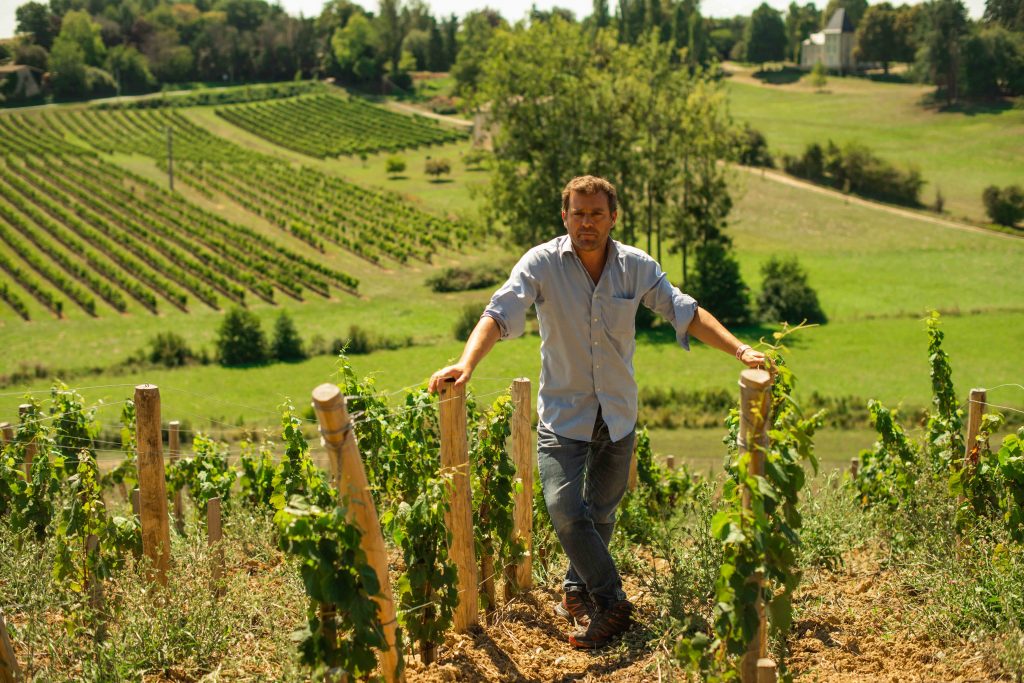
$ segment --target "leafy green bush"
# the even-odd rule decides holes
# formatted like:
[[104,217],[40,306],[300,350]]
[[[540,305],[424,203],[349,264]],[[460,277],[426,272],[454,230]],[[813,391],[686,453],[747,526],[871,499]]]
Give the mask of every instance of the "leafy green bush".
[[174,332],[163,332],[158,334],[150,340],[146,358],[149,362],[167,367],[180,367],[185,365],[198,358],[190,347],[184,337]]
[[479,304],[466,304],[462,309],[454,325],[453,332],[455,339],[461,341],[466,341],[479,321],[482,313],[485,307]]
[[757,301],[758,317],[764,322],[798,324],[803,321],[813,324],[821,324],[827,322],[827,318],[822,310],[816,293],[807,282],[807,274],[800,266],[796,258],[784,259],[773,257],[762,266],[762,289]]
[[451,171],[451,165],[449,160],[445,159],[428,159],[425,163],[425,173],[430,176],[433,176],[435,180],[439,180],[440,176],[449,174]]
[[739,130],[736,137],[737,151],[739,163],[749,166],[774,168],[774,161],[768,149],[766,137],[759,131],[745,122],[743,128]]
[[413,346],[413,340],[411,336],[401,337],[389,337],[367,330],[356,324],[350,326],[346,339],[337,338],[332,341],[324,352],[335,356],[343,350],[349,355],[358,355],[370,353],[377,350],[391,350]]
[[270,349],[270,356],[276,360],[285,361],[298,361],[307,358],[303,343],[293,322],[288,313],[282,310],[275,322],[274,331]]
[[226,315],[218,330],[215,343],[218,361],[223,365],[230,366],[257,364],[265,362],[268,356],[266,338],[259,320],[254,313],[235,306]]
[[386,173],[389,175],[396,175],[406,171],[406,164],[405,160],[399,157],[389,157],[386,161]]
[[473,290],[496,285],[503,281],[507,274],[507,269],[485,264],[467,268],[453,267],[447,268],[427,279],[426,283],[435,292],[441,293]]
[[925,182],[916,168],[900,169],[874,155],[868,147],[854,142],[847,143],[841,148],[830,140],[824,148],[817,143],[810,143],[801,157],[784,156],[783,165],[787,173],[848,192],[886,201],[913,206],[920,206],[920,193]]
[[1002,188],[993,185],[986,188],[983,192],[982,198],[989,218],[997,224],[1013,227],[1024,218],[1024,192],[1019,185],[1013,185]]

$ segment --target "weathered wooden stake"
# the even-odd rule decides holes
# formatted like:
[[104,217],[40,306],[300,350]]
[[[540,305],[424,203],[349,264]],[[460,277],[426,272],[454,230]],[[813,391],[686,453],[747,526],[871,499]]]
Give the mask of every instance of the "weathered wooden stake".
[[757,683],[777,683],[777,670],[776,663],[771,658],[762,658],[757,661]]
[[7,422],[2,422],[0,425],[0,449],[13,441],[14,433],[12,425]]
[[983,388],[975,388],[970,390],[969,399],[967,438],[965,442],[965,457],[964,464],[969,472],[973,472],[979,461],[979,454],[976,441],[981,424],[982,416],[986,408],[987,398],[987,391]]
[[131,504],[134,516],[141,519],[141,500],[140,491],[137,487],[132,489],[130,496],[131,500]]
[[478,582],[473,531],[473,517],[468,458],[467,417],[465,401],[465,385],[457,385],[450,379],[442,383],[440,393],[441,463],[443,469],[452,473],[450,488],[450,503],[446,521],[452,535],[450,555],[457,568],[459,601],[454,613],[454,627],[456,632],[463,634],[478,623]]
[[381,669],[386,682],[404,681],[404,675],[400,673],[401,662],[396,639],[396,613],[388,573],[388,558],[375,505],[373,500],[344,398],[340,389],[332,384],[322,384],[314,390],[312,396],[324,444],[337,475],[336,485],[340,494],[348,499],[347,517],[362,531],[360,544],[379,581],[382,593],[374,598],[379,618],[383,626],[387,647],[381,654]]
[[851,478],[856,479],[858,475],[859,471],[859,458],[853,457],[850,461],[850,472]]
[[[176,420],[168,422],[168,434],[169,462],[173,465],[180,457],[180,422]],[[175,522],[175,528],[179,534],[184,535],[185,531],[185,527],[183,509],[183,494],[180,488],[174,492],[173,506]]]
[[[23,468],[27,478],[31,476],[31,469],[37,450],[34,436],[32,440],[25,444]],[[19,407],[19,419],[23,422],[31,409],[31,404],[21,404]]]
[[[768,445],[767,429],[769,421],[772,377],[766,370],[746,369],[741,372],[739,383],[741,392],[741,417],[739,429],[738,447],[740,460],[749,453],[748,475],[753,476],[763,476],[765,469],[765,456]],[[767,655],[767,623],[763,599],[759,590],[756,605],[759,621],[758,635],[749,643],[741,662],[741,679],[743,683],[758,683],[758,661]],[[752,501],[750,490],[744,487],[743,494],[743,507],[747,510],[751,509]],[[760,587],[764,577],[759,571],[748,579]]]
[[0,683],[20,683],[23,679],[23,674],[17,662],[7,629],[2,608],[0,608]]
[[517,474],[522,484],[522,490],[515,495],[513,537],[518,539],[524,544],[525,554],[518,564],[506,568],[506,602],[515,594],[532,588],[532,537],[533,515],[533,471],[531,413],[531,389],[530,380],[525,378],[516,378],[512,385],[512,398],[514,409],[511,426],[510,443],[511,455],[516,467]]
[[161,407],[159,389],[154,385],[144,384],[136,387],[134,397],[137,425],[137,465],[138,473],[141,529],[144,554],[149,558],[155,571],[154,577],[161,585],[166,585],[170,561],[170,543],[165,474],[163,459],[161,423]]
[[670,454],[666,456],[666,464],[667,468],[670,472],[675,470],[676,463],[675,462],[675,456]]
[[211,588],[216,596],[224,595],[224,589],[222,582],[225,571],[225,559],[222,538],[221,501],[218,496],[208,501],[206,510],[207,522],[208,544],[212,551]]

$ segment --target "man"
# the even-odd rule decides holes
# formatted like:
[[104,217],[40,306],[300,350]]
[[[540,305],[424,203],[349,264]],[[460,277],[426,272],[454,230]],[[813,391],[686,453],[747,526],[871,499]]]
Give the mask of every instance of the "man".
[[713,347],[734,355],[749,367],[764,365],[766,356],[741,343],[693,299],[672,286],[656,261],[644,252],[609,238],[617,216],[617,192],[609,181],[588,175],[571,180],[563,190],[561,215],[567,234],[530,249],[513,269],[507,282],[495,293],[468,340],[460,361],[433,374],[428,387],[435,392],[446,379],[464,385],[496,342],[523,334],[527,308],[535,304],[540,327],[542,365],[538,398],[538,463],[545,501],[558,539],[570,562],[563,585],[565,596],[555,611],[584,628],[569,635],[570,644],[579,648],[598,648],[630,628],[633,607],[622,590],[621,580],[608,549],[617,507],[626,491],[637,418],[637,389],[632,364],[635,342],[635,314],[642,303],[674,326],[679,344],[689,350],[689,334]]

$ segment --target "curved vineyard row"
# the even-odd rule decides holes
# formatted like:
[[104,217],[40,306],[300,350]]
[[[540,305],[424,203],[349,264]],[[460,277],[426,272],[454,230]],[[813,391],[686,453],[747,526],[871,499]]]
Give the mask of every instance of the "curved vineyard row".
[[[0,164],[0,187],[6,200],[0,207],[0,238],[32,268],[90,315],[99,314],[93,292],[121,313],[127,309],[126,293],[154,313],[160,297],[185,311],[190,296],[216,309],[222,297],[244,304],[248,290],[266,302],[274,302],[274,288],[301,301],[305,289],[327,298],[334,286],[353,292],[359,285],[355,278],[299,255],[250,230],[210,215],[148,181],[92,157],[26,157]],[[59,316],[63,313],[55,297],[41,289],[25,268],[3,269],[9,294],[23,289]],[[12,303],[21,318],[26,313]]]
[[279,101],[228,107],[216,110],[217,116],[277,145],[317,158],[395,150],[456,141],[467,137],[467,133],[443,128],[435,122],[420,116],[411,117],[356,99],[346,99],[326,94]]

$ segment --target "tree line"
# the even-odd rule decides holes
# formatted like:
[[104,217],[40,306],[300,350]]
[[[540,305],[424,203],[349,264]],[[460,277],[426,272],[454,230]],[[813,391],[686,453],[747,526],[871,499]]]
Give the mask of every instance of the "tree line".
[[844,9],[854,28],[854,58],[860,65],[881,66],[887,76],[892,63],[908,64],[910,78],[937,85],[942,98],[951,103],[963,98],[981,99],[1024,94],[1024,5],[1017,0],[987,0],[982,20],[972,21],[962,0],[932,0],[920,4],[895,6],[887,1],[868,6],[867,0],[831,0],[823,12],[812,3],[802,5],[792,2],[785,15],[764,3],[754,11],[750,18],[738,17],[710,34],[720,56],[755,63],[790,61],[799,62],[802,41],[827,23],[837,9]]

